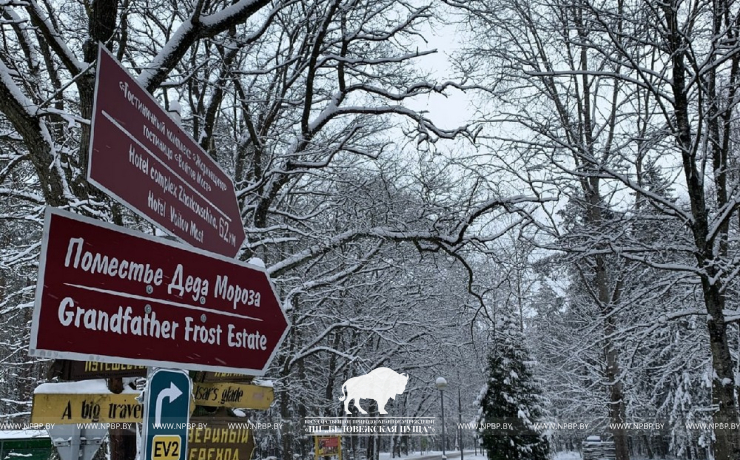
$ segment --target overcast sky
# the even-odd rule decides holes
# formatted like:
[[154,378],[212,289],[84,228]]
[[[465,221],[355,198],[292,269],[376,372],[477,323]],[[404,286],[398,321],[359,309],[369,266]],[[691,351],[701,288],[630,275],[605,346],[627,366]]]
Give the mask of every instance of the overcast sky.
[[[450,64],[450,56],[460,48],[459,37],[455,25],[446,25],[436,24],[434,27],[424,32],[427,44],[420,40],[419,51],[436,49],[437,53],[417,59],[417,64],[423,71],[431,73],[438,83],[450,80],[455,80],[452,68]],[[419,110],[428,110],[431,119],[440,127],[448,129],[463,125],[470,121],[474,109],[469,102],[469,95],[454,89],[448,89],[448,97],[435,94],[417,98],[409,107]]]

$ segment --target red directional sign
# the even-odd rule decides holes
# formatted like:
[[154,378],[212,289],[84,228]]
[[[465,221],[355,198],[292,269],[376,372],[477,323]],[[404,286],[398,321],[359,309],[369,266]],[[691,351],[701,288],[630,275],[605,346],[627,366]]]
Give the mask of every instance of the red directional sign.
[[168,241],[124,229],[49,207],[47,211],[29,353],[36,356],[208,371],[263,374],[287,333],[288,323],[264,269]]
[[92,121],[88,173],[88,181],[173,235],[194,246],[231,257],[236,255],[245,237],[232,181],[214,160],[190,137],[181,129],[157,103],[116,61],[103,46],[99,46],[94,108]]

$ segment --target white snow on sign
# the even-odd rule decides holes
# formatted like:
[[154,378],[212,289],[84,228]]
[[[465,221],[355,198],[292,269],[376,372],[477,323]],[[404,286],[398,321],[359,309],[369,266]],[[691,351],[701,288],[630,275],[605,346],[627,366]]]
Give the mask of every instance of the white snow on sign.
[[[107,387],[105,379],[95,379],[93,380],[86,380],[75,382],[45,383],[38,386],[33,393],[37,394],[107,394],[111,393]],[[125,385],[122,394],[138,394],[140,392]]]

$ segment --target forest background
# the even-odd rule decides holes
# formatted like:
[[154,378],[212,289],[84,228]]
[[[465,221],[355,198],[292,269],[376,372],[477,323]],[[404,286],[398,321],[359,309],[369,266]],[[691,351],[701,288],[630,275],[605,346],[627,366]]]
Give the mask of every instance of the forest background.
[[[434,379],[443,374],[460,397],[460,419],[476,420],[476,398],[487,385],[486,361],[516,328],[541,392],[543,420],[588,423],[590,432],[551,432],[554,449],[574,448],[589,433],[613,436],[619,460],[641,455],[730,460],[740,458],[740,431],[693,427],[694,422],[739,423],[740,313],[737,304],[740,214],[737,107],[740,66],[740,5],[733,1],[560,0],[555,2],[492,0],[429,2],[416,0],[3,0],[0,4],[0,316],[0,421],[27,419],[32,391],[44,379],[50,362],[26,356],[45,206],[55,206],[151,234],[157,229],[86,182],[97,44],[102,42],[163,106],[180,105],[183,127],[233,177],[247,239],[237,258],[263,259],[293,326],[270,370],[278,400],[270,412],[252,416],[276,419],[338,413],[339,386],[347,379],[383,365],[411,375],[406,393],[392,404],[396,415],[435,415],[439,404]],[[466,124],[454,127],[424,111],[426,100],[462,95],[473,103]],[[449,76],[417,64],[436,51],[425,43],[435,30],[455,30]],[[303,437],[289,433],[257,442],[287,458],[310,448]],[[642,432],[609,426],[631,421],[665,422],[664,429]]]

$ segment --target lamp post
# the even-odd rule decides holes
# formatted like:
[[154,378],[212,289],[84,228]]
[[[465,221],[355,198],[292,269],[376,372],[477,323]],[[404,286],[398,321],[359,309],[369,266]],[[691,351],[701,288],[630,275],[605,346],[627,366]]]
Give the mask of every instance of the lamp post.
[[463,443],[463,435],[461,409],[461,401],[460,380],[458,374],[458,407],[459,439],[460,456],[460,460],[464,460]]
[[447,458],[445,448],[445,426],[444,407],[444,403],[443,390],[448,386],[446,379],[442,377],[438,377],[435,383],[436,387],[440,390],[441,411],[442,425],[442,456],[443,460]]

